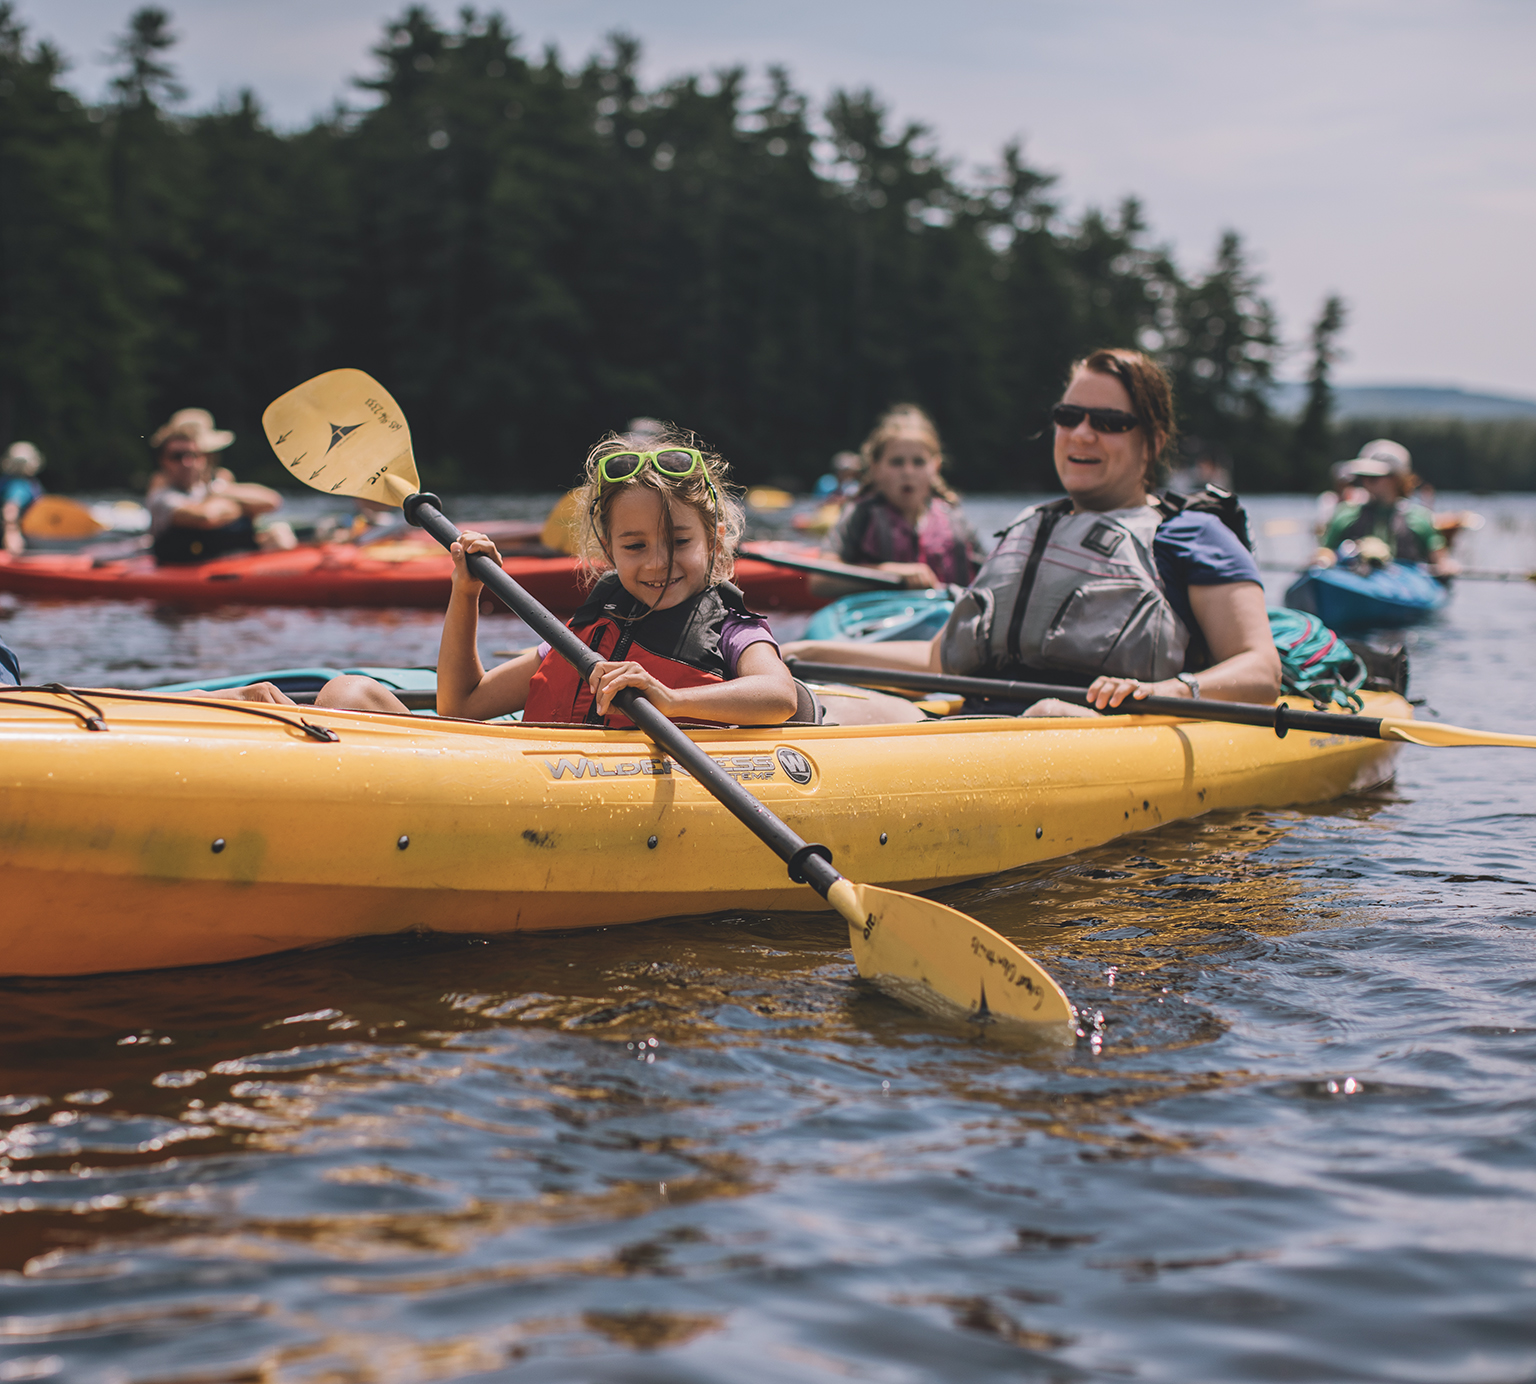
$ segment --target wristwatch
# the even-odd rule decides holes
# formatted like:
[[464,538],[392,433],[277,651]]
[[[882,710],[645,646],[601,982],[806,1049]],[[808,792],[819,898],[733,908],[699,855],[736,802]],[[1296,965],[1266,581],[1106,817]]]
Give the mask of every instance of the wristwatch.
[[1198,700],[1201,696],[1200,684],[1195,676],[1186,672],[1176,675],[1176,679],[1186,685],[1190,690],[1191,697]]

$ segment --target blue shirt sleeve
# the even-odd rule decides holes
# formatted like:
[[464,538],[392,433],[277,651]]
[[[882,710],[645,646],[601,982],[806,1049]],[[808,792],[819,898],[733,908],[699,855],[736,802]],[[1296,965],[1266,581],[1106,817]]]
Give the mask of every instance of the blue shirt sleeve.
[[1161,524],[1154,537],[1153,552],[1158,572],[1177,615],[1194,635],[1200,632],[1188,599],[1188,587],[1250,582],[1262,585],[1262,578],[1253,556],[1217,515],[1203,512],[1185,512]]
[[1154,554],[1160,574],[1169,586],[1216,585],[1247,581],[1262,584],[1262,579],[1254,559],[1238,538],[1216,515],[1202,512],[1185,512],[1162,524],[1154,537]]
[[11,649],[0,638],[0,685],[19,685],[21,676],[19,661]]
[[4,478],[0,485],[0,503],[8,504],[13,503],[24,513],[38,497],[41,492],[41,486],[31,478],[14,476]]

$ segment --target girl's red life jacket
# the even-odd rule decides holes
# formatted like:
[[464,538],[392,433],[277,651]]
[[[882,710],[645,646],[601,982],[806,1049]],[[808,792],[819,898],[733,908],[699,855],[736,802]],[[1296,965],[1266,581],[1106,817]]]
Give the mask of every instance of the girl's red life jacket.
[[[582,607],[567,624],[604,661],[635,661],[668,687],[681,689],[723,682],[728,670],[719,644],[727,614],[753,615],[739,589],[729,582],[720,583],[673,607],[648,613],[643,603],[624,590],[614,573],[601,578]],[[600,718],[595,711],[595,696],[587,682],[557,652],[550,651],[533,675],[523,718],[530,723],[583,724],[617,729],[633,727],[629,718],[615,710]]]

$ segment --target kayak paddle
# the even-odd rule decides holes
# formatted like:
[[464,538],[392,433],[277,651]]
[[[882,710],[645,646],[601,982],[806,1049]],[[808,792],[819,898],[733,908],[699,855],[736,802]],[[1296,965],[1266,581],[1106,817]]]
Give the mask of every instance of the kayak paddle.
[[[1451,581],[1536,582],[1536,571],[1463,568],[1455,568],[1439,574],[1441,580]],[[1313,565],[1306,563],[1289,563],[1265,560],[1257,564],[1262,570],[1303,575]]]
[[[1056,982],[1019,947],[968,916],[930,900],[845,879],[834,867],[827,847],[806,842],[634,689],[624,689],[613,703],[717,800],[784,860],[795,883],[808,883],[846,919],[858,972],[881,988],[927,1011],[1034,1024],[1068,1024],[1075,1011]],[[394,505],[447,549],[460,535],[434,495],[420,492],[408,427],[399,406],[377,382],[361,371],[340,368],[301,384],[267,407],[262,424],[278,458],[297,479],[319,490]],[[468,559],[470,573],[586,678],[600,658],[491,559],[474,553]]]
[[[1399,741],[1430,747],[1475,746],[1503,746],[1536,748],[1536,736],[1477,731],[1454,726],[1402,718],[1384,718],[1297,709],[1286,704],[1262,705],[1202,699],[1151,696],[1141,699],[1128,698],[1118,707],[1105,709],[1105,714],[1150,714],[1268,727],[1282,738],[1291,730]],[[1088,689],[921,672],[808,662],[791,657],[786,663],[797,676],[876,687],[890,687],[1029,702],[1048,697],[1086,707]]]
[[84,505],[66,496],[47,494],[37,498],[21,518],[21,532],[26,537],[36,539],[67,540],[89,538],[106,531],[106,526],[97,520]]
[[740,551],[743,556],[767,564],[857,582],[876,589],[904,589],[906,584],[903,578],[880,570],[824,559],[813,559],[764,549],[760,544],[742,545]]

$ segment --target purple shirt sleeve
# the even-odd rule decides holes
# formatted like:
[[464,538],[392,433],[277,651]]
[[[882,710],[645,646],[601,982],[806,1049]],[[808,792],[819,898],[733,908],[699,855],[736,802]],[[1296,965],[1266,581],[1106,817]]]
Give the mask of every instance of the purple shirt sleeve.
[[721,653],[731,678],[737,677],[737,665],[742,653],[754,643],[765,642],[771,643],[777,653],[779,648],[770,631],[767,619],[756,615],[745,616],[728,611],[721,631],[720,642]]

